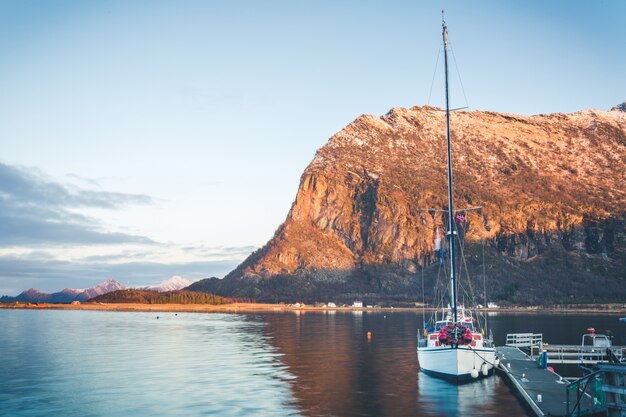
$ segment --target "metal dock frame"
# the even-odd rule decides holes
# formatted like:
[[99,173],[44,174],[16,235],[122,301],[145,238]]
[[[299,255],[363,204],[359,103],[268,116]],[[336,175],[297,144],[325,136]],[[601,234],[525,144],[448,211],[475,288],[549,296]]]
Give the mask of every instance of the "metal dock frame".
[[575,364],[586,365],[590,364],[594,365],[601,362],[607,362],[611,360],[611,355],[619,362],[626,360],[626,346],[613,346],[609,348],[610,354],[606,347],[571,345],[551,345],[544,343],[542,334],[526,333],[507,334],[506,346],[528,349],[531,358],[535,358],[545,351],[547,355],[547,363],[558,364]]
[[[567,386],[567,416],[573,417],[595,415],[602,415],[610,417],[621,417],[626,416],[626,364],[620,363],[598,363],[599,370],[584,377],[572,383]],[[581,406],[581,402],[588,397],[593,399],[590,405],[586,407]],[[576,393],[575,397],[570,399],[570,394]]]
[[558,364],[597,364],[601,362],[608,362],[611,356],[622,362],[625,358],[625,352],[626,348],[622,346],[613,346],[609,348],[602,347],[571,345],[544,345],[543,348],[547,353],[549,363]]

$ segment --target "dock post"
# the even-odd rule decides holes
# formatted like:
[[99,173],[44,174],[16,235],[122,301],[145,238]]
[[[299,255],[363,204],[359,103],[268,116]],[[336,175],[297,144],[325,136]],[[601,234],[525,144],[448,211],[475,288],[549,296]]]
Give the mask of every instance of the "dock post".
[[548,368],[548,358],[547,351],[545,350],[541,350],[541,360],[543,370]]

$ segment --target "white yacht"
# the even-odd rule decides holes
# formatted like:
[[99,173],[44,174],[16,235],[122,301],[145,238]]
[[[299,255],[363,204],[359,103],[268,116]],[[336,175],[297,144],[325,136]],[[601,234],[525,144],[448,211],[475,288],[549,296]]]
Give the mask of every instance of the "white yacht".
[[444,47],[445,79],[447,159],[448,201],[447,209],[450,268],[450,306],[447,312],[445,310],[441,320],[435,321],[434,326],[424,329],[424,334],[418,341],[417,353],[420,369],[427,374],[457,382],[469,381],[492,374],[496,361],[495,349],[491,340],[485,340],[484,330],[475,328],[476,320],[465,313],[465,309],[457,305],[458,276],[455,245],[456,247],[455,212],[453,206],[453,186],[450,129],[450,116],[448,82],[448,33],[445,21],[442,21],[442,32]]
[[465,314],[464,308],[460,307],[455,321],[452,308],[448,309],[444,319],[436,321],[433,327],[426,329],[425,335],[418,340],[417,354],[420,368],[424,373],[456,382],[466,382],[493,374],[496,357],[492,340],[485,336],[483,329],[477,329],[475,318]]

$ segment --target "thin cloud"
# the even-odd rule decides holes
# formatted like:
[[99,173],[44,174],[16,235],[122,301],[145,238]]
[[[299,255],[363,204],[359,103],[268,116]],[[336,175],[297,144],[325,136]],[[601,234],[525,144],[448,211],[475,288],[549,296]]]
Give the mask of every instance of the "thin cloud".
[[122,208],[127,205],[144,204],[153,204],[153,200],[149,196],[140,194],[130,194],[102,191],[88,190],[69,185],[65,185],[50,180],[37,170],[28,170],[22,167],[14,167],[0,162],[0,192],[5,199],[21,205],[42,204],[48,207],[56,207],[73,208],[86,207],[110,209]]
[[84,263],[42,258],[43,257],[6,255],[0,257],[0,295],[16,295],[26,289],[34,287],[47,292],[55,292],[67,287],[82,288],[91,286],[110,278],[114,279],[125,285],[143,285],[156,283],[175,275],[179,275],[191,280],[196,280],[213,276],[222,277],[236,267],[239,261],[220,261],[177,263],[139,262],[130,262],[115,264],[103,262]]
[[75,180],[77,180],[92,187],[100,187],[100,183],[97,179],[87,178],[74,173],[70,173],[65,175],[67,176],[65,177]]
[[119,253],[87,256],[79,260],[82,263],[117,263],[126,261],[127,262],[133,260],[144,260],[149,257],[154,256],[155,252],[151,251],[123,251]]
[[166,245],[162,244],[152,245],[149,247],[137,249],[134,248],[122,250],[115,253],[101,253],[74,259],[80,262],[96,262],[119,263],[134,261],[138,261],[151,262],[156,260],[161,261],[165,259],[172,259],[172,256],[179,259],[185,259],[185,262],[200,260],[208,262],[223,261],[241,261],[258,248],[250,245],[242,246],[234,246],[230,247],[220,246],[195,245],[179,246],[174,243]]
[[46,178],[41,172],[0,163],[0,247],[24,245],[65,244],[117,244],[128,243],[151,244],[155,242],[146,237],[123,233],[106,232],[96,220],[71,211],[72,209],[85,208],[119,209],[129,205],[146,204],[154,204],[150,196],[139,194],[129,194],[85,189],[52,181]]
[[228,258],[235,257],[239,258],[248,256],[251,253],[258,248],[252,245],[240,246],[219,246],[197,245],[188,245],[181,248],[186,251],[194,252],[200,255],[212,257],[217,257]]

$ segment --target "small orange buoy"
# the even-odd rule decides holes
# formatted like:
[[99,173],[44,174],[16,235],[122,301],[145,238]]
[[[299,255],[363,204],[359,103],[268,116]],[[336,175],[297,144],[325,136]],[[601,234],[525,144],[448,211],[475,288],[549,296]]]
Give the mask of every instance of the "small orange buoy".
[[372,339],[372,332],[370,331],[367,332],[367,337],[368,341]]

